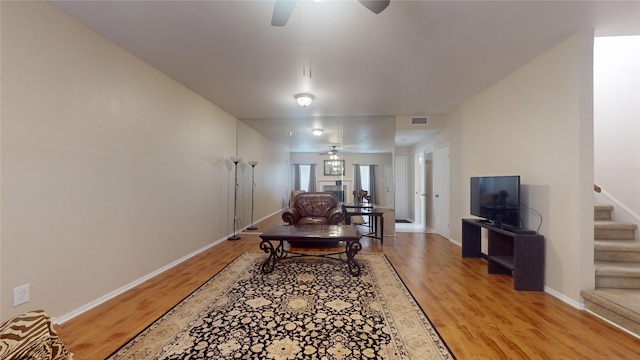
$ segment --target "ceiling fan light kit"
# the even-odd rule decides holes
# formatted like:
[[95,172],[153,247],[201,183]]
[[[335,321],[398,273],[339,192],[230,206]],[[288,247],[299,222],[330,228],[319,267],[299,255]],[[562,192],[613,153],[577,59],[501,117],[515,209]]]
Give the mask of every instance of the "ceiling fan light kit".
[[309,93],[298,93],[300,94],[295,94],[294,97],[300,106],[305,107],[309,107],[315,98],[315,96]]
[[[271,24],[272,26],[281,27],[286,25],[291,15],[296,4],[296,0],[276,0],[272,17]],[[380,13],[388,7],[390,0],[358,0],[358,2],[371,11],[376,14]]]

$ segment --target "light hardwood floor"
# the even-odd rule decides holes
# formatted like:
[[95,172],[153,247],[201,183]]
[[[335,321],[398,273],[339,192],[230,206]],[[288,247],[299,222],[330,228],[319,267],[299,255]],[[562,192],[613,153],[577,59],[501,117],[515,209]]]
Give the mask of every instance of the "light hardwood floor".
[[[384,246],[363,237],[363,252],[385,253],[415,298],[458,359],[640,359],[640,339],[626,333],[583,311],[578,310],[543,292],[520,292],[513,290],[512,277],[505,275],[488,275],[485,260],[461,258],[461,249],[438,235],[413,233],[397,233],[395,237],[385,237]],[[224,242],[163,273],[130,291],[59,326],[58,330],[65,344],[75,355],[76,360],[103,359],[122,345],[198,287],[244,251],[258,251],[259,238],[257,234],[242,234],[242,240]],[[277,215],[257,224],[258,232],[281,222]]]

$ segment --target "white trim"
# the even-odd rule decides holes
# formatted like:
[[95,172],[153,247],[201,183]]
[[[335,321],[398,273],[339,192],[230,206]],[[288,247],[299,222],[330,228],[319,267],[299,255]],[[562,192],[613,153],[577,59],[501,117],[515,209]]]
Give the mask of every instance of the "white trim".
[[[64,323],[106,302],[141,284],[150,279],[175,266],[205,251],[214,246],[227,240],[227,238],[233,234],[228,234],[228,235],[209,244],[170,263],[140,278],[113,291],[90,302],[68,313],[61,316],[52,318],[52,323],[59,325]],[[281,209],[259,220],[260,221],[269,217],[281,211]]]
[[59,317],[52,318],[53,323],[58,324],[62,324],[67,321],[110,300],[154,277],[165,271],[214,246],[226,240],[227,236],[214,242],[166,265],[134,281],[107,294],[92,301],[70,312]]
[[[626,206],[622,202],[615,198],[604,190],[602,190],[601,193],[594,193],[594,202],[597,204],[609,204],[615,206],[612,215],[616,221],[633,223],[636,224],[640,224],[640,216],[634,212]],[[640,235],[638,232],[635,232],[634,239],[638,240]]]
[[598,318],[629,334],[639,339],[640,339],[640,335],[633,332],[615,323],[588,309],[585,309],[585,311]]
[[[579,310],[585,310],[584,304],[578,301],[576,301],[553,289],[547,286],[544,286],[544,292],[575,308]],[[452,243],[461,247],[461,242],[451,238],[448,240]]]
[[585,309],[584,304],[569,297],[547,286],[544,286],[544,292],[545,292],[564,302],[573,307],[579,310],[583,310]]
[[452,243],[460,247],[461,249],[462,245],[461,241],[456,240],[452,238],[447,239]]

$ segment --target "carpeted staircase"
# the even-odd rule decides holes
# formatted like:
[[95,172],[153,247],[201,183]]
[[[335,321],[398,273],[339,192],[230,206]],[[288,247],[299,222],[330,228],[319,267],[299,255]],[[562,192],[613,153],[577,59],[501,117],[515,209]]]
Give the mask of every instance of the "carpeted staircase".
[[617,222],[612,220],[611,213],[613,206],[607,205],[596,205],[594,213],[595,218],[594,229],[595,283],[595,290],[582,291],[581,295],[585,300],[585,307],[589,310],[630,331],[640,336],[640,241],[634,239],[637,226],[634,224]]

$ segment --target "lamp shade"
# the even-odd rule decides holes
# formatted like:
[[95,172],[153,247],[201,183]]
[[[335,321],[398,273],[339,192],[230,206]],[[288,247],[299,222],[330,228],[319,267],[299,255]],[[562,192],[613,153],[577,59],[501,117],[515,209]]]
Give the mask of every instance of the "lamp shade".
[[301,93],[294,95],[294,97],[300,106],[304,107],[308,107],[312,103],[315,98],[315,96],[309,93]]
[[258,163],[258,161],[248,161],[248,163],[250,166],[255,167]]
[[242,157],[236,156],[230,156],[229,159],[233,162],[237,164],[238,163],[241,161],[242,161]]

